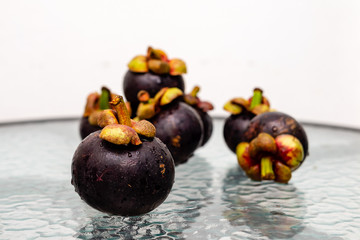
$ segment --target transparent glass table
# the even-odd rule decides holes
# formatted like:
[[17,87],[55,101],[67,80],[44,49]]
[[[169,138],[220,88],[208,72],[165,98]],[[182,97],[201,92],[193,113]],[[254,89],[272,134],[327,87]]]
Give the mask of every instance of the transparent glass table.
[[206,146],[197,150],[194,156],[185,164],[176,167],[176,179],[172,190],[166,201],[155,210],[142,216],[134,217],[110,216],[95,210],[85,204],[71,186],[71,164],[72,156],[80,140],[78,129],[79,121],[74,119],[0,125],[0,239],[185,239],[360,239],[360,131],[304,124],[310,144],[310,155],[299,169],[295,171],[289,185],[270,182],[255,182],[248,179],[237,165],[236,157],[226,146],[222,135],[223,119],[214,119],[214,131],[211,139]]

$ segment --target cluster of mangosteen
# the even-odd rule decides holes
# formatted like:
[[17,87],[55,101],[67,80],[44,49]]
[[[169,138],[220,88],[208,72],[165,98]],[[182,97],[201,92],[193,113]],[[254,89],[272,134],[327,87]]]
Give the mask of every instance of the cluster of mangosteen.
[[128,64],[129,69],[125,75],[123,83],[124,94],[127,102],[121,97],[113,93],[108,88],[103,87],[100,93],[95,92],[88,95],[84,113],[80,123],[80,134],[83,140],[74,154],[72,164],[72,183],[81,198],[91,206],[103,212],[125,216],[132,216],[147,213],[155,208],[164,201],[171,189],[174,181],[174,169],[176,165],[186,162],[194,153],[197,148],[204,146],[211,136],[213,127],[212,119],[207,112],[213,109],[213,104],[201,100],[197,95],[200,89],[197,85],[188,95],[184,93],[185,86],[182,74],[186,72],[186,63],[179,59],[169,59],[163,50],[149,47],[146,56],[136,56]]
[[[170,192],[174,181],[175,166],[187,162],[198,148],[204,146],[211,137],[213,126],[212,119],[207,112],[213,109],[213,104],[202,100],[197,96],[200,89],[197,85],[190,93],[184,93],[185,85],[182,74],[186,73],[186,63],[180,59],[169,59],[164,51],[149,47],[146,55],[135,56],[128,64],[129,69],[124,77],[123,88],[126,101],[120,96],[113,93],[104,86],[99,93],[95,92],[88,95],[84,113],[80,123],[80,134],[83,140],[75,152],[72,162],[72,183],[81,198],[91,206],[106,213],[127,216],[139,215],[152,211],[164,201]],[[300,166],[308,153],[308,145],[306,135],[300,124],[287,114],[271,111],[269,102],[262,94],[262,90],[256,88],[251,99],[235,98],[226,103],[224,108],[232,114],[226,119],[224,127],[224,136],[226,144],[237,156],[239,164],[249,177],[254,180],[273,180],[286,184],[291,179],[291,172]]]

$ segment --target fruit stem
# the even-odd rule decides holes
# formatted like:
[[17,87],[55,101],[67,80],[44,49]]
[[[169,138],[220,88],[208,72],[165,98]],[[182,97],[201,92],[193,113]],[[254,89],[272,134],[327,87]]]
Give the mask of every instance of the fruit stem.
[[119,124],[124,125],[131,127],[132,126],[129,112],[128,111],[126,105],[122,96],[116,96],[110,103],[115,109],[117,113],[119,122]]
[[261,160],[261,179],[266,180],[273,180],[275,179],[275,175],[273,169],[271,157],[263,157]]
[[199,91],[200,91],[200,87],[199,86],[195,86],[191,92],[190,95],[194,97],[196,97]]
[[258,88],[255,88],[254,90],[252,99],[250,105],[250,110],[251,110],[256,106],[260,104],[261,104],[262,100],[262,90]]
[[101,110],[109,109],[110,107],[109,100],[110,102],[110,90],[108,88],[104,87],[102,87],[101,92],[101,94],[99,100],[99,106]]

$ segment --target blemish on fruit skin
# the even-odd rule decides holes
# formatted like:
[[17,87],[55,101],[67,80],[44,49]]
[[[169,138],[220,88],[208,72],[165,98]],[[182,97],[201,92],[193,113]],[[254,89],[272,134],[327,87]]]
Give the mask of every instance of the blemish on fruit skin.
[[111,171],[109,169],[105,169],[100,175],[96,174],[97,179],[96,180],[98,183],[99,181],[103,182],[102,176],[103,177],[105,173]]
[[164,176],[166,169],[165,168],[165,164],[161,163],[163,164],[160,164],[159,166],[162,170],[161,169],[161,174]]
[[181,137],[182,136],[178,135],[174,137],[174,139],[173,137],[171,141],[173,146],[178,148],[182,146],[180,144],[181,138]]

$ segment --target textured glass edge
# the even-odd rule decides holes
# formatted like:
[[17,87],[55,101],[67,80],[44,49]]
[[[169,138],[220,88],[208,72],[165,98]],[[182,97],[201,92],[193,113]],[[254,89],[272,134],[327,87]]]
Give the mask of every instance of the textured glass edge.
[[[14,121],[0,122],[0,127],[10,126],[14,125],[33,124],[39,123],[56,122],[71,121],[75,121],[80,119],[80,117],[66,117],[62,118],[48,118],[40,119],[26,120]],[[332,129],[336,129],[348,131],[355,131],[360,132],[360,128],[353,127],[347,126],[336,125],[323,123],[319,123],[306,121],[299,121],[301,125],[314,127],[318,127]],[[220,116],[210,116],[215,120],[224,120],[228,117]]]

